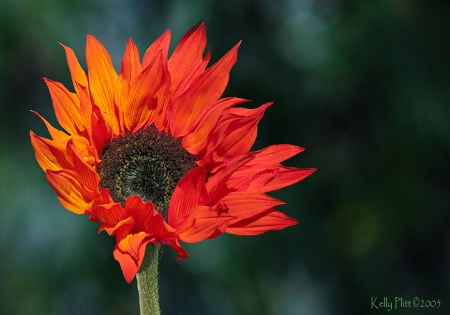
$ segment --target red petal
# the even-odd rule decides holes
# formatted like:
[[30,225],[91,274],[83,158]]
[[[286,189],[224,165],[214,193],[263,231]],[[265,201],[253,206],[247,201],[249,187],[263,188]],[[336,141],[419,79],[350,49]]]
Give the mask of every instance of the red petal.
[[297,183],[317,170],[314,168],[308,168],[308,169],[280,166],[278,167],[266,169],[261,171],[260,168],[254,167],[244,168],[241,170],[237,170],[228,181],[229,186],[235,188],[240,191],[255,192],[267,192],[277,190],[290,185]]
[[151,227],[154,216],[158,213],[155,208],[153,202],[145,202],[138,196],[131,196],[126,199],[125,207],[127,211],[135,220],[139,228],[146,231],[147,233],[154,234],[154,232]]
[[284,202],[271,197],[261,193],[237,192],[233,192],[220,199],[220,203],[225,205],[228,209],[228,213],[237,218],[231,222],[232,223],[257,215],[258,215],[268,209],[280,205],[285,204]]
[[152,242],[165,244],[170,246],[178,253],[178,259],[182,259],[188,256],[187,252],[181,247],[178,241],[179,237],[175,232],[175,230],[165,222],[163,217],[155,208],[152,202],[143,202],[139,196],[130,196],[127,200],[125,205],[128,212],[133,216],[135,224],[134,228],[140,229],[146,232],[153,240]]
[[206,23],[199,23],[189,30],[182,38],[169,59],[168,66],[171,77],[172,85],[173,87],[177,87],[181,80],[185,80],[189,71],[203,62],[203,54],[206,44]]
[[220,99],[208,108],[206,112],[202,117],[197,126],[193,129],[191,133],[187,134],[182,141],[183,145],[191,154],[196,155],[207,145],[207,139],[223,111],[227,108],[244,102],[248,102],[248,100],[241,99],[237,98],[223,98],[225,99]]
[[178,240],[169,240],[171,241],[167,241],[164,243],[172,247],[177,253],[177,259],[180,260],[184,259],[189,256],[188,255],[188,254],[184,248],[179,244]]
[[163,58],[167,60],[167,56],[168,54],[171,35],[170,31],[169,29],[153,43],[151,45],[147,50],[144,55],[142,63],[142,67],[143,69],[149,66],[158,55],[162,53]]
[[[273,103],[267,103],[255,109],[239,109],[241,113],[237,116],[231,111],[238,108],[232,108],[227,111],[231,112],[228,115],[235,116],[230,122],[224,123],[226,126],[226,136],[224,140],[219,143],[215,150],[219,156],[224,156],[231,158],[248,152],[253,145],[257,134],[257,125],[264,114],[266,108]],[[224,120],[228,116],[224,114]]]
[[139,196],[131,196],[127,198],[125,205],[127,212],[133,217],[136,224],[136,228],[144,231],[151,235],[158,241],[162,243],[172,245],[173,239],[177,239],[174,229],[164,221],[164,217],[157,211],[152,202],[143,202]]
[[101,222],[104,228],[111,227],[115,227],[122,221],[129,218],[130,216],[124,208],[120,204],[114,203],[108,203],[110,204],[105,204],[95,207],[95,211],[98,221]]
[[[255,192],[264,192],[263,187],[275,177],[278,172],[278,169],[267,169],[260,172],[255,175],[253,171],[250,167],[248,170],[251,171],[250,175],[247,175],[243,172],[236,171],[228,181],[228,185],[234,189],[238,191]],[[239,175],[235,174],[239,172]]]
[[100,112],[100,109],[96,105],[92,105],[92,110],[91,118],[92,124],[92,136],[97,152],[101,152],[107,140],[111,138],[111,132],[112,132],[104,118]]
[[168,222],[172,227],[176,228],[189,216],[192,209],[197,206],[199,201],[206,193],[204,182],[205,180],[206,172],[203,167],[197,167],[188,172],[178,183],[172,195],[169,206],[168,215]]
[[257,235],[272,230],[280,230],[298,223],[298,221],[289,217],[283,213],[279,212],[274,209],[270,209],[253,217],[242,220],[229,225],[226,230],[227,233],[238,235]]
[[280,167],[277,173],[273,179],[266,184],[264,186],[261,191],[266,192],[277,190],[282,188],[288,186],[292,185],[302,180],[316,171],[315,168],[304,169],[300,168],[288,167]]
[[116,235],[116,239],[123,239],[133,231],[136,232],[136,223],[133,218],[134,217],[128,217],[112,227],[100,226],[99,231],[105,230],[109,235]]
[[303,148],[296,146],[285,144],[273,145],[258,151],[250,152],[256,157],[244,165],[234,172],[228,181],[228,185],[240,191],[257,192],[266,192],[276,190],[293,184],[303,179],[313,173],[316,169],[311,168],[307,169],[282,166],[279,163],[303,151]]
[[171,88],[171,94],[173,99],[177,98],[181,95],[187,90],[191,88],[191,84],[204,72],[209,62],[210,58],[210,53],[208,52],[201,62],[194,65],[190,69],[181,80],[179,83],[172,83]]
[[94,222],[99,222],[98,213],[99,206],[101,206],[109,204],[114,204],[114,200],[113,202],[111,195],[110,197],[109,189],[103,188],[99,190],[101,191],[100,192],[96,197],[94,201],[94,204],[91,210],[90,210],[85,213],[89,214],[89,221]]
[[113,254],[115,259],[119,262],[125,278],[129,284],[133,279],[140,268],[143,261],[147,244],[151,242],[151,240],[145,232],[139,232],[139,233],[126,236],[126,237],[118,242],[114,250]]
[[277,145],[272,145],[260,150],[251,152],[256,157],[252,162],[248,164],[249,166],[255,164],[269,164],[274,165],[275,163],[279,163],[284,161],[295,155],[299,154],[300,152],[304,151],[304,148],[298,146],[287,144],[279,144]]
[[227,163],[222,169],[218,171],[212,176],[208,180],[205,185],[206,189],[208,193],[208,201],[206,202],[210,202],[215,198],[216,198],[222,189],[227,183],[227,181],[234,172],[241,166],[252,159],[253,159],[253,156],[246,155],[248,156],[243,156],[235,159]]
[[219,213],[208,206],[198,206],[192,210],[191,215],[178,227],[176,232],[180,237],[182,241],[192,243],[202,241],[209,238],[214,235],[217,236],[225,231],[228,222],[234,218],[234,217],[226,213]]

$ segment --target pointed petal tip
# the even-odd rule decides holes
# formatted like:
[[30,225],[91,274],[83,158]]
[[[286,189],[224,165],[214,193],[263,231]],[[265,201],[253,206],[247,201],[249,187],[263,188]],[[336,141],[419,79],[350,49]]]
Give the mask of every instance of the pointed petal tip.
[[90,34],[87,34],[86,37],[86,49],[90,46],[88,45],[102,46],[103,48],[103,44],[94,36]]
[[206,29],[206,22],[202,20],[201,20],[191,28],[193,32],[194,31],[195,31],[199,29]]
[[241,40],[233,46],[227,54],[231,54],[232,53],[234,58],[236,58],[237,53],[240,46],[242,42],[242,40]]
[[57,82],[46,77],[43,77],[43,79],[46,84],[54,82]]
[[130,36],[126,42],[126,46],[132,45],[136,45],[135,44],[132,38]]

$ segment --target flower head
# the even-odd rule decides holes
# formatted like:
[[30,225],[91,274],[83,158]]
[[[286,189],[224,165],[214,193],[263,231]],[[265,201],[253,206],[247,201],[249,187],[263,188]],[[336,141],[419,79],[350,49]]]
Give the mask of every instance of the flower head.
[[188,256],[179,241],[192,243],[215,237],[225,232],[238,235],[253,235],[294,225],[298,222],[273,208],[284,203],[271,197],[265,193],[296,183],[312,173],[316,169],[304,169],[282,166],[281,162],[303,151],[300,147],[286,144],[270,146],[259,151],[250,151],[257,135],[257,125],[270,103],[251,109],[236,106],[247,101],[239,98],[220,98],[228,82],[230,71],[236,60],[239,43],[209,68],[210,53],[204,54],[206,43],[206,24],[200,23],[187,32],[168,59],[170,33],[169,29],[149,47],[141,60],[136,46],[131,39],[127,42],[119,75],[114,69],[109,55],[102,44],[92,36],[87,37],[86,58],[88,74],[83,71],[72,49],[63,45],[66,55],[75,91],[71,92],[58,82],[44,79],[49,89],[57,119],[66,132],[56,129],[37,113],[49,131],[50,139],[30,133],[37,160],[64,207],[77,214],[89,214],[89,220],[101,223],[99,230],[116,236],[116,243],[113,254],[120,264],[126,280],[130,283],[141,266],[147,243],[170,245],[177,253],[179,260]]

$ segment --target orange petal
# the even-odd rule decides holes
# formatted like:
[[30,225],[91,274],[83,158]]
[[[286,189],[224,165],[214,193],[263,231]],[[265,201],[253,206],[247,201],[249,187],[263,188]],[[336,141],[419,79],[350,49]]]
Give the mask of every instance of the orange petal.
[[113,134],[117,135],[119,132],[119,126],[114,103],[114,90],[117,84],[118,76],[113,67],[109,54],[101,43],[91,35],[87,35],[86,54],[86,60],[88,68],[89,80],[90,94],[94,102],[99,108],[105,120],[111,128]]
[[80,113],[80,101],[76,94],[69,92],[61,83],[44,78],[45,83],[46,83],[50,93],[55,111],[56,116],[58,120],[61,125],[66,131],[72,135],[80,134],[84,131],[85,127],[85,123]]
[[88,189],[97,193],[98,193],[98,189],[100,181],[100,177],[96,171],[89,165],[87,163],[75,147],[72,139],[67,145],[67,153],[71,154],[71,158],[73,163],[75,172],[77,172]]
[[136,79],[130,86],[129,97],[126,103],[128,107],[124,108],[125,120],[125,125],[129,131],[135,132],[145,125],[151,124],[159,112],[161,104],[165,96],[164,93],[170,86],[169,85],[167,67],[166,61],[160,53],[159,56],[148,67],[144,69]]
[[130,82],[142,71],[140,61],[139,52],[137,47],[131,38],[127,42],[125,52],[121,62],[121,70],[120,74],[122,75],[124,79]]
[[227,233],[238,235],[257,235],[272,230],[280,230],[298,223],[298,221],[289,217],[282,213],[273,209],[269,209],[253,217],[242,220],[229,225],[226,230]]
[[124,111],[127,106],[127,102],[129,94],[130,84],[121,74],[118,79],[116,87],[114,93],[114,101],[116,105],[118,122],[120,133],[121,134],[125,133],[126,129],[125,124]]
[[79,175],[73,171],[68,170],[54,171],[49,170],[46,174],[46,178],[50,184],[55,190],[60,201],[65,208],[77,214],[83,214],[91,208],[95,197],[94,193],[85,187]]
[[197,206],[199,201],[206,193],[204,182],[205,182],[206,170],[202,167],[197,167],[188,172],[178,183],[172,195],[169,206],[168,215],[168,222],[172,227],[177,228],[186,218],[194,207]]
[[71,169],[72,165],[71,161],[67,159],[66,152],[66,145],[67,141],[60,141],[50,140],[36,135],[30,130],[30,136],[32,145],[35,151],[36,160],[37,160],[41,168],[46,172],[49,170],[56,171],[64,169]]
[[80,65],[76,56],[72,49],[60,43],[60,44],[64,49],[66,53],[66,56],[74,87],[78,95],[80,95],[80,87],[82,87],[86,88],[88,85],[88,83],[86,75],[84,71]]
[[208,206],[196,206],[190,215],[177,229],[177,233],[182,241],[192,243],[199,242],[209,238],[212,236],[217,236],[221,233],[217,233],[217,231],[223,232],[228,224],[234,217],[226,213],[219,213]]
[[171,109],[170,129],[173,136],[178,137],[186,135],[189,130],[194,127],[199,118],[199,115],[205,107],[209,105],[220,97],[228,84],[229,73],[237,58],[237,50],[240,43],[235,46],[224,56],[217,62],[203,73],[193,82],[188,90],[179,97],[173,101]]
[[131,38],[127,41],[125,52],[121,62],[121,72],[118,79],[117,84],[114,91],[114,101],[116,105],[116,113],[119,123],[119,128],[121,135],[125,130],[124,115],[124,111],[126,107],[130,88],[130,82],[136,78],[142,70],[140,60],[138,49],[134,42],[133,42]]
[[73,142],[75,148],[84,162],[91,166],[96,166],[101,162],[99,159],[99,155],[95,147],[94,147],[92,142],[84,137],[76,136],[72,136],[71,139]]
[[76,86],[77,94],[79,99],[80,107],[79,111],[85,126],[86,126],[85,133],[82,135],[91,141],[93,141],[92,132],[93,134],[92,127],[92,114],[93,108],[92,110],[93,105],[90,98],[88,88],[81,85],[76,82]]
[[140,232],[136,234],[131,234],[127,236],[123,239],[118,242],[113,252],[114,257],[119,263],[123,272],[125,279],[129,284],[133,279],[140,268],[144,258],[146,246],[151,240],[145,232]]
[[32,110],[29,111],[31,112],[40,118],[42,122],[46,125],[48,131],[49,131],[51,138],[57,142],[64,141],[68,141],[70,137],[71,136],[69,136],[63,132],[55,128],[44,118],[39,114],[36,112]]

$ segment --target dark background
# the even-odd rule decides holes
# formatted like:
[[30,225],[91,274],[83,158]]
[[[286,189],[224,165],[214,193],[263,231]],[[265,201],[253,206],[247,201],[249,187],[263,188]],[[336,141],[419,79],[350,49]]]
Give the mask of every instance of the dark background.
[[271,194],[287,202],[280,210],[300,220],[297,226],[255,237],[222,236],[211,241],[185,245],[191,257],[183,261],[176,261],[175,253],[167,247],[162,263],[160,296],[163,314],[323,315],[328,314],[384,314],[387,310],[371,308],[371,299],[393,298],[440,300],[441,309],[404,307],[392,310],[391,314],[450,314],[450,235],[448,231],[450,191],[450,6],[447,1],[400,0],[358,1],[316,0],[250,1],[112,1],[0,0],[0,314],[139,314],[136,283],[126,284],[118,263],[111,257],[115,240],[104,233],[97,235],[97,225],[64,209],[37,164],[29,139],[29,129],[46,136],[44,125],[28,110],[35,109],[56,125],[51,101],[42,76],[63,82],[72,89],[64,52],[57,42],[73,47],[83,66],[86,33],[93,34],[107,47],[118,70],[127,38],[132,37],[142,52],[169,27],[173,30],[172,49],[184,33],[201,19],[207,23],[208,46],[215,62],[242,38],[243,42],[225,95],[253,99],[252,107],[274,100],[259,126],[259,136],[254,150],[276,143],[291,143],[305,147],[306,151],[289,161],[287,165],[319,168],[316,173],[298,184]]

